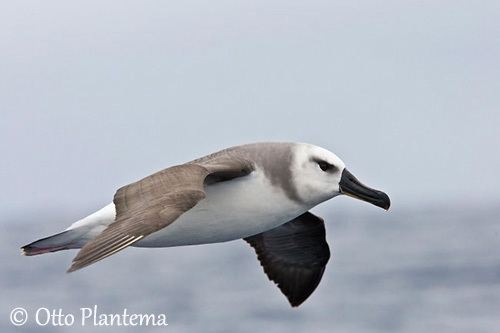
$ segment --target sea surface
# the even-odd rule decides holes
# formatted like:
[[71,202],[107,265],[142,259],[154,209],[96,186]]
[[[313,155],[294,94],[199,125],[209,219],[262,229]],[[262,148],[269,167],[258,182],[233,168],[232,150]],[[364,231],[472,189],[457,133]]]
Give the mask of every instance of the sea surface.
[[[473,209],[465,206],[407,209],[386,213],[361,213],[351,210],[337,210],[323,215],[327,223],[327,237],[333,254],[321,283],[313,295],[300,308],[291,308],[285,298],[264,274],[252,249],[243,240],[221,244],[161,249],[144,249],[130,248],[85,269],[71,274],[64,273],[77,251],[67,251],[33,257],[21,257],[19,247],[35,239],[55,233],[70,223],[55,214],[15,214],[1,221],[0,332],[7,332],[248,332],[407,332],[411,333],[432,332],[500,332],[500,205]],[[122,313],[125,307],[129,313],[165,314],[169,326],[113,327],[94,327],[90,321],[83,327],[79,321],[81,308],[95,306],[104,314]],[[35,321],[35,313],[40,307],[75,315],[77,321],[70,327],[39,326]],[[15,327],[10,323],[9,314],[16,307],[26,308],[29,317],[26,325]]]

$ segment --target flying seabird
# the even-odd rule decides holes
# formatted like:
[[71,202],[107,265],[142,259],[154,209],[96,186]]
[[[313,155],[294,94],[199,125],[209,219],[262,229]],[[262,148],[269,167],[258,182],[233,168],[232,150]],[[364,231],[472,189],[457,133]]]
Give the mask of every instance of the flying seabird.
[[275,282],[292,306],[298,306],[307,299],[319,284],[330,256],[323,219],[309,212],[311,208],[340,194],[352,196],[387,210],[390,205],[390,199],[385,193],[365,186],[347,170],[343,161],[330,151],[313,145],[301,143],[254,143],[226,149],[181,165],[172,166],[118,189],[112,203],[73,224],[63,232],[41,239],[22,247],[23,254],[29,256],[69,249],[80,249],[67,272],[72,272],[92,264],[129,246],[144,247],[166,247],[224,242],[242,238],[255,249],[258,259],[269,279]]

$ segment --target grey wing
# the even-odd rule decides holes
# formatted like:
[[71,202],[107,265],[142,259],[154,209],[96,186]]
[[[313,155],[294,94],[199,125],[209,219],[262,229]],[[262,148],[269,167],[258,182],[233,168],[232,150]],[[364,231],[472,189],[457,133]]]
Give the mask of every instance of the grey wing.
[[307,212],[302,215],[274,229],[250,237],[244,238],[255,250],[262,266],[269,279],[274,281],[293,307],[298,306],[309,297],[319,284],[330,256],[330,250],[325,238],[325,231],[323,219]]
[[172,167],[163,170],[134,183],[124,186],[117,191],[113,199],[116,209],[116,220],[94,239],[85,244],[74,259],[68,273],[92,264],[129,246],[152,233],[165,227],[173,222],[181,215],[193,207],[205,197],[204,187],[205,181],[212,177],[217,181],[222,181],[246,175],[252,171],[251,166],[246,160],[230,159],[226,157],[200,164],[190,163]]

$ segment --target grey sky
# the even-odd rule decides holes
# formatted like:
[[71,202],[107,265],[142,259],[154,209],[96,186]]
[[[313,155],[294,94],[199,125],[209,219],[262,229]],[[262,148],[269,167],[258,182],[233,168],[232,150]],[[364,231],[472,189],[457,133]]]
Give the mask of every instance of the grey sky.
[[0,152],[2,156],[0,210],[7,213],[63,207],[89,213],[87,209],[108,203],[117,187],[174,163],[183,162],[227,146],[254,141],[307,141],[335,151],[362,181],[388,191],[396,207],[450,202],[498,202],[500,198],[500,93],[500,1],[260,1],[42,1],[4,1],[0,5]]

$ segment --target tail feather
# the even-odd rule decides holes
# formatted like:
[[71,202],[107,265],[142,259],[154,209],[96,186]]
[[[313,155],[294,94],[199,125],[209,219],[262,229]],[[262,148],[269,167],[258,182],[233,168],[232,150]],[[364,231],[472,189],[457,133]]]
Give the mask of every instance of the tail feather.
[[63,250],[70,249],[79,248],[83,246],[81,237],[83,233],[77,229],[70,229],[62,232],[45,238],[40,239],[36,241],[21,247],[22,254],[26,256],[31,256],[36,255]]

